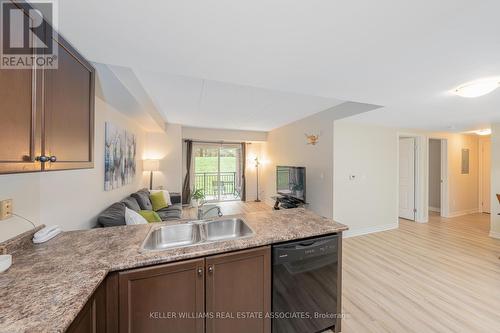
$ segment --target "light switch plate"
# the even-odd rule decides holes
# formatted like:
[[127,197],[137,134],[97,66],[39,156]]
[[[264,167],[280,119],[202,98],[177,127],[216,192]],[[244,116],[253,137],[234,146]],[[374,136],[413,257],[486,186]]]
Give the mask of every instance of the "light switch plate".
[[0,220],[3,220],[12,217],[13,209],[13,203],[12,199],[8,199],[0,201]]

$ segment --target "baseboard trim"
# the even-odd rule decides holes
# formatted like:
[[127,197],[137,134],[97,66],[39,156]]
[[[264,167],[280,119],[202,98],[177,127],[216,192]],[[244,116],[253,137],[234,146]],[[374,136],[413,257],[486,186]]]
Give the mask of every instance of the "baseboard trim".
[[446,217],[451,218],[458,217],[471,214],[479,213],[481,212],[480,209],[470,209],[472,210],[467,210],[455,212],[450,212],[448,216]]
[[396,229],[399,227],[399,223],[392,223],[394,224],[389,224],[377,226],[374,226],[362,228],[351,229],[343,233],[343,237],[346,238],[354,237],[364,235],[380,232],[385,231]]
[[436,207],[433,207],[429,206],[429,211],[438,212],[438,213],[441,212],[441,209]]
[[490,230],[489,236],[493,238],[500,239],[500,232],[498,232]]

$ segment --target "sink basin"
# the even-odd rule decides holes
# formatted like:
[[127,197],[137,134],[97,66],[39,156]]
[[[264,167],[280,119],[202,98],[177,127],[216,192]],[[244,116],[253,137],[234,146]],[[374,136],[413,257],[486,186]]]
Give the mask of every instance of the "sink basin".
[[231,219],[219,220],[214,221],[206,222],[205,226],[206,232],[206,241],[214,241],[230,239],[235,239],[249,236],[254,234],[253,232],[243,220],[236,218]]
[[252,230],[242,219],[236,218],[210,221],[198,221],[190,223],[160,227],[151,231],[146,238],[141,249],[148,251],[155,251],[196,245],[206,243],[211,243],[225,240],[238,239],[251,236],[255,233]]
[[192,245],[198,243],[202,240],[199,224],[178,224],[180,225],[163,226],[150,232],[143,245],[143,249],[148,250],[169,249],[167,248],[182,247]]

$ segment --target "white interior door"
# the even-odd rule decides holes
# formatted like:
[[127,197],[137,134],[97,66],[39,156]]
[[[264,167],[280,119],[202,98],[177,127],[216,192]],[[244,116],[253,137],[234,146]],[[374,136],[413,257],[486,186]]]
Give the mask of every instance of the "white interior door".
[[415,221],[415,138],[400,138],[399,143],[399,217]]
[[482,212],[487,213],[491,213],[491,169],[491,142],[488,140],[484,140],[482,144],[482,205]]

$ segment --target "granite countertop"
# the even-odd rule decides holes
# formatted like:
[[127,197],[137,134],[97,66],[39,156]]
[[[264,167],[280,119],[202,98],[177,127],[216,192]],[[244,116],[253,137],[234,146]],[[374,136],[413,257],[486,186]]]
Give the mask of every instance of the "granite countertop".
[[236,240],[230,240],[162,251],[141,253],[140,248],[150,229],[158,227],[158,224],[150,225],[127,226],[65,232],[46,243],[37,245],[26,243],[13,253],[13,266],[7,271],[0,274],[0,333],[36,332],[41,333],[64,332],[109,272],[209,255],[281,242],[348,230],[346,226],[322,217],[302,208],[297,209],[261,212],[232,216],[243,218],[256,234],[252,237]]

